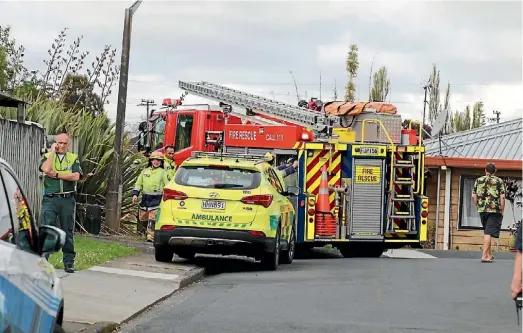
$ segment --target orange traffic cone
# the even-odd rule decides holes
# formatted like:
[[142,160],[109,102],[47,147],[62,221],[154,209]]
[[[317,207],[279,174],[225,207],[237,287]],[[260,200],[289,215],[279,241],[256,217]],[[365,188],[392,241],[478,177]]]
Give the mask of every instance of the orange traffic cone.
[[331,212],[330,206],[328,181],[327,168],[325,164],[322,168],[321,183],[320,181],[319,192],[317,196],[316,208],[316,212],[327,213]]

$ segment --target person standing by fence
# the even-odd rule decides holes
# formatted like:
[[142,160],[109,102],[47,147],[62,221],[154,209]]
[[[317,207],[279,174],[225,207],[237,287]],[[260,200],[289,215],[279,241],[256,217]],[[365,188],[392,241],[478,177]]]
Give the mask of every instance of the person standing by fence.
[[148,165],[139,175],[132,192],[132,200],[133,204],[137,203],[138,195],[142,192],[142,198],[139,207],[139,220],[137,224],[137,232],[141,233],[146,230],[146,239],[148,242],[152,242],[154,238],[154,227],[157,213],[162,197],[162,193],[166,178],[163,166],[164,161],[164,157],[162,153],[155,151],[150,154],[149,159],[150,160]]
[[478,210],[483,228],[484,232],[484,237],[483,252],[481,262],[492,262],[493,258],[491,246],[491,238],[499,239],[505,206],[505,197],[506,191],[504,181],[495,175],[496,169],[494,164],[488,163],[485,169],[485,175],[476,179],[472,193],[472,199]]
[[63,133],[56,136],[56,142],[52,144],[50,152],[44,154],[39,168],[44,174],[44,188],[40,221],[40,225],[48,225],[57,226],[57,216],[59,221],[59,226],[66,234],[66,238],[65,243],[62,249],[63,253],[64,270],[69,273],[74,273],[74,263],[76,255],[74,245],[75,210],[76,206],[75,196],[77,181],[79,181],[83,174],[77,154],[68,152],[69,144],[69,138],[67,134]]

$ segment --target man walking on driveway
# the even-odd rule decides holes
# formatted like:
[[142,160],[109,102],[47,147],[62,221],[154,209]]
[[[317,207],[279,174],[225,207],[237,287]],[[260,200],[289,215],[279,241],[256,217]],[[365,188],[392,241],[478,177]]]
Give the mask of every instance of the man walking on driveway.
[[56,136],[56,141],[51,147],[51,151],[45,154],[40,165],[40,170],[45,174],[44,179],[44,190],[42,204],[42,209],[40,220],[40,225],[48,225],[57,226],[57,216],[59,220],[61,229],[66,233],[66,238],[65,243],[62,249],[63,253],[64,270],[69,273],[74,273],[74,262],[76,254],[74,248],[75,202],[76,183],[81,178],[82,172],[77,155],[67,151],[69,144],[69,136],[63,133]]
[[503,214],[505,207],[505,186],[503,180],[495,175],[496,169],[494,164],[490,163],[486,165],[485,176],[478,177],[475,182],[472,193],[472,199],[478,210],[483,228],[484,232],[483,254],[481,258],[482,262],[492,262],[493,259],[491,247],[491,238],[499,238],[503,218]]

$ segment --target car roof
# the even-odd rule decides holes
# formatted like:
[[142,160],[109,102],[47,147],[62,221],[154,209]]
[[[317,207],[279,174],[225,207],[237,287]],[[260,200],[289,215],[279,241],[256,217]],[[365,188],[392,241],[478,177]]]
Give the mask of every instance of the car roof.
[[10,173],[16,174],[14,170],[9,164],[7,161],[0,157],[0,167],[5,167],[3,168],[10,169],[8,170],[12,172]]

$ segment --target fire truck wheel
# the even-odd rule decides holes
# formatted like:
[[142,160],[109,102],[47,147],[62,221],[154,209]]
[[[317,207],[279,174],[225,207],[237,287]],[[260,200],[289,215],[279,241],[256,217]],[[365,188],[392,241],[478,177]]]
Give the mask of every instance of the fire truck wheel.
[[295,258],[298,259],[306,259],[310,258],[311,254],[312,248],[310,245],[301,243],[302,244],[296,244],[295,247]]
[[172,249],[165,247],[155,247],[155,257],[156,261],[161,262],[169,263],[172,262],[174,252]]
[[261,261],[261,263],[264,267],[264,268],[268,270],[275,271],[278,269],[281,246],[281,225],[278,225],[277,231],[276,233],[273,251],[265,253]]
[[292,227],[291,232],[291,234],[289,238],[288,247],[287,249],[281,252],[281,257],[280,262],[283,264],[291,264],[293,261],[295,254],[295,231],[294,227]]
[[384,250],[383,246],[379,244],[367,243],[365,244],[346,244],[338,247],[339,250],[343,257],[348,258],[356,257],[377,258],[383,254]]
[[338,249],[344,258],[351,258],[356,256],[356,252],[354,247],[353,246],[345,245],[342,245],[338,246]]

